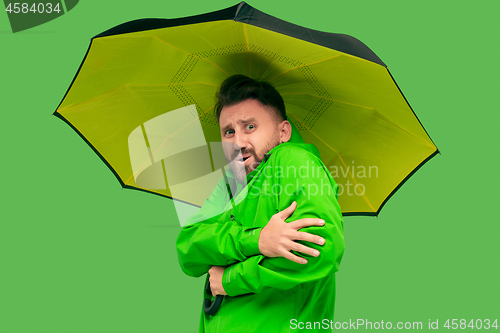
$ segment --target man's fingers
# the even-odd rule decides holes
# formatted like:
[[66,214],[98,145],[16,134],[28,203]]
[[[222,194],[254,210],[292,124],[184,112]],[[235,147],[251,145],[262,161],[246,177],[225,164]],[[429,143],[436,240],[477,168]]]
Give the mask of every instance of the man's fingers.
[[319,245],[323,245],[325,244],[325,240],[323,237],[309,233],[298,231],[294,233],[293,240],[301,240],[309,242],[318,244]]
[[321,219],[317,218],[304,218],[289,223],[295,230],[299,230],[299,229],[310,226],[321,226],[325,225],[325,221]]
[[308,247],[299,243],[293,242],[294,243],[291,248],[291,250],[292,250],[306,254],[316,257],[320,255],[320,252],[317,250],[313,248]]
[[288,251],[285,251],[284,255],[283,256],[288,259],[297,263],[302,264],[306,264],[307,262],[307,260],[306,259],[295,255]]
[[280,217],[280,218],[284,220],[290,216],[293,212],[295,209],[297,205],[296,201],[294,201],[290,206],[283,210],[277,213]]

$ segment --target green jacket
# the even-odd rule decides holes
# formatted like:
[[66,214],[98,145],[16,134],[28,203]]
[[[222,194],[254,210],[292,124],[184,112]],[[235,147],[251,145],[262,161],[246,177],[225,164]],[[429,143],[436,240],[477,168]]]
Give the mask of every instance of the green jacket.
[[[294,332],[303,327],[308,332],[323,332],[334,316],[335,288],[335,273],[338,269],[344,252],[343,221],[338,201],[338,187],[321,160],[317,148],[313,145],[304,143],[297,130],[293,130],[291,140],[274,147],[259,166],[247,175],[247,186],[243,187],[236,182],[230,170],[226,171],[228,184],[237,188],[234,197],[230,196],[223,177],[197,214],[191,217],[181,231],[176,242],[179,264],[188,276],[199,277],[207,273],[212,266],[226,266],[222,282],[226,295],[218,312],[213,317],[204,314],[200,297],[201,319],[199,332],[220,333],[241,332]],[[305,217],[325,219],[325,225],[303,228],[299,230],[322,236],[326,240],[323,246],[298,240],[306,246],[318,249],[321,253],[317,258],[293,251],[294,254],[307,258],[308,264],[299,264],[282,257],[270,258],[260,254],[258,244],[260,233],[274,214],[290,206],[296,200],[297,206],[294,212],[286,221],[291,222]]]

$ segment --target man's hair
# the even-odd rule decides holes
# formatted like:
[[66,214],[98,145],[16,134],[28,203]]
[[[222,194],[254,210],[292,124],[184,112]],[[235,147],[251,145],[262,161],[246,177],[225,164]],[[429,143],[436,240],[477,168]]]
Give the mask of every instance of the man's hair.
[[216,95],[215,116],[219,123],[222,107],[235,105],[248,99],[253,99],[258,101],[265,106],[270,107],[274,112],[276,119],[280,122],[287,120],[285,107],[283,99],[279,93],[270,83],[263,81],[258,81],[243,75],[238,74],[229,77],[222,83]]

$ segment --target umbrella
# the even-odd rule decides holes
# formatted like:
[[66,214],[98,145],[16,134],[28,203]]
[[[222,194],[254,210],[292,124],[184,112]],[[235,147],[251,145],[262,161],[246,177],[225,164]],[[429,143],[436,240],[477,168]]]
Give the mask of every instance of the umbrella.
[[315,31],[274,18],[242,2],[237,5],[211,13],[176,19],[139,19],[119,25],[92,38],[86,55],[72,83],[54,114],[73,128],[98,155],[114,174],[124,188],[141,190],[174,199],[174,203],[186,203],[198,209],[222,176],[225,162],[220,147],[220,130],[213,113],[215,92],[224,79],[234,74],[243,74],[259,80],[269,81],[283,96],[288,117],[305,142],[315,144],[325,165],[339,186],[339,202],[344,215],[378,215],[385,203],[415,171],[439,152],[405,98],[383,61],[362,42],[348,35]]

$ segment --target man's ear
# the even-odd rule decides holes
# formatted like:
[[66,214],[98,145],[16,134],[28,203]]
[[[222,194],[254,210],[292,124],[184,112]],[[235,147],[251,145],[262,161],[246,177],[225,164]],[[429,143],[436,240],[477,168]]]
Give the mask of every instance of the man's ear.
[[287,142],[290,140],[291,134],[291,124],[286,120],[282,122],[279,125],[280,138],[281,142]]

